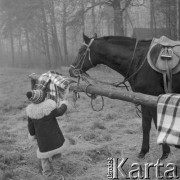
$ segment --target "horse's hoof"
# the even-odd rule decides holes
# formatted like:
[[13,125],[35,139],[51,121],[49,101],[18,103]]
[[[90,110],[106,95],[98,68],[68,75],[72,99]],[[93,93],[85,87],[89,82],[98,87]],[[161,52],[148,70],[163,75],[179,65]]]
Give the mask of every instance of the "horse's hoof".
[[145,157],[146,153],[142,152],[140,152],[137,157],[142,159],[143,158]]
[[169,153],[163,153],[161,158],[159,159],[162,160],[167,159],[169,155]]

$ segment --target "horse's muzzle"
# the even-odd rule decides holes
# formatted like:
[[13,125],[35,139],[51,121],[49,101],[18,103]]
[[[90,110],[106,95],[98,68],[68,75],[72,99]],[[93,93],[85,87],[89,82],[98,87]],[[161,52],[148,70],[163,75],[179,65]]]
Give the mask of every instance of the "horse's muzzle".
[[80,72],[80,71],[72,67],[71,68],[70,66],[69,71],[70,76],[75,78],[79,77],[81,73]]

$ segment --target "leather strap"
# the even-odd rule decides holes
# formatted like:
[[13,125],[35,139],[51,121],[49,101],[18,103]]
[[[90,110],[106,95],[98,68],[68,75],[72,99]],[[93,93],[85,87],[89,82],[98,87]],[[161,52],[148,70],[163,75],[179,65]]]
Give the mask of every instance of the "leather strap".
[[164,87],[164,91],[167,93],[172,93],[172,71],[170,67],[169,68],[168,60],[165,60],[166,66],[166,70],[167,71],[163,72],[163,77]]

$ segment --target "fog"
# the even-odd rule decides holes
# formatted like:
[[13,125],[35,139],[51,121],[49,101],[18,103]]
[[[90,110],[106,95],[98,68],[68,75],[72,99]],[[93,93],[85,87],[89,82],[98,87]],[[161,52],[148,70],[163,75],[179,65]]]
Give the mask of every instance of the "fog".
[[165,35],[175,40],[179,40],[179,14],[180,0],[30,0],[0,0],[0,52],[0,66],[7,66],[27,68],[46,68],[48,69],[56,67],[69,65],[74,59],[83,41],[82,37],[83,33],[91,37],[96,33],[98,37],[114,35],[119,36],[125,36],[134,37],[138,39],[148,39]]

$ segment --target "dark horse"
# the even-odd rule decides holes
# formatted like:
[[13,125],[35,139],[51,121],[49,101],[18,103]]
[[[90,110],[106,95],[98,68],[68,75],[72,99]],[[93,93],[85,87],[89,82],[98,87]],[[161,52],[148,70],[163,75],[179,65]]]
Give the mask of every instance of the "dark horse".
[[[77,57],[70,67],[69,72],[72,77],[77,77],[81,73],[85,72],[89,69],[94,67],[98,64],[103,64],[113,69],[122,75],[126,78],[131,77],[127,80],[130,83],[131,87],[134,92],[140,92],[146,94],[157,96],[164,93],[163,76],[159,73],[152,69],[148,63],[146,57],[152,40],[144,40],[138,41],[134,38],[124,37],[110,36],[98,38],[93,39],[83,35],[84,41],[84,45],[80,49]],[[151,126],[152,118],[154,122],[156,128],[157,126],[157,115],[156,108],[153,108],[142,105],[142,120],[143,138],[141,150],[137,157],[143,158],[148,151],[149,153],[149,137]],[[174,93],[180,93],[180,74],[178,73],[173,76],[172,88]],[[162,147],[163,153],[161,159],[167,158],[170,152],[170,147],[165,144]]]

